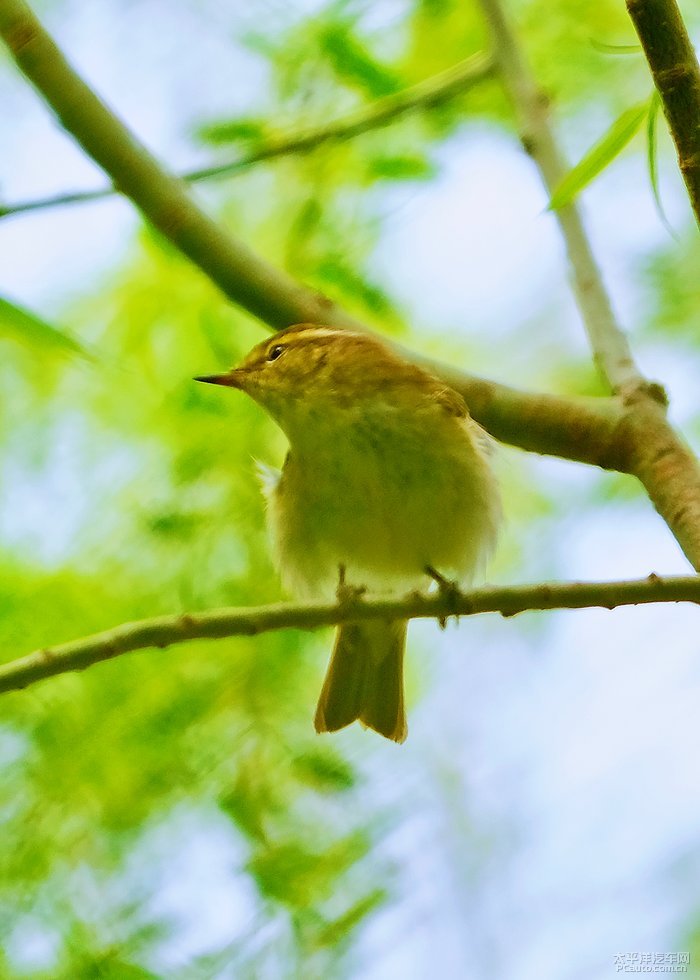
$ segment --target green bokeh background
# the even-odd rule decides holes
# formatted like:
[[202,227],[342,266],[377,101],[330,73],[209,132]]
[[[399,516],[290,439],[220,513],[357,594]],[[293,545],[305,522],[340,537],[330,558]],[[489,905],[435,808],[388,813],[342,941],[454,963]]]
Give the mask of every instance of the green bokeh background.
[[[166,977],[375,977],[424,976],[426,959],[406,965],[397,951],[414,929],[447,976],[608,976],[613,954],[636,940],[623,900],[606,891],[618,932],[595,931],[590,962],[575,961],[548,936],[559,912],[555,893],[528,912],[528,835],[553,815],[532,810],[526,785],[531,759],[508,760],[533,721],[518,699],[541,671],[565,672],[559,617],[527,616],[513,622],[465,623],[441,637],[430,625],[414,629],[407,687],[415,726],[404,750],[356,730],[317,739],[310,723],[331,634],[286,632],[141,652],[2,697],[0,721],[0,976],[13,980]],[[69,243],[46,281],[27,286],[33,256],[20,243],[66,232],[49,212],[0,222],[1,289],[43,322],[0,309],[0,648],[4,659],[140,617],[226,605],[255,605],[283,598],[267,545],[254,459],[280,463],[284,439],[255,406],[233,394],[194,385],[190,378],[234,363],[263,335],[261,326],[233,307],[150,228],[122,222],[128,204],[95,204],[83,241]],[[450,0],[301,5],[255,1],[244,12],[182,1],[106,5],[82,24],[82,5],[47,1],[36,8],[89,79],[114,103],[133,66],[148,95],[165,89],[164,123],[140,134],[174,170],[181,160],[224,160],[255,147],[260,139],[325,123],[452,65],[488,44],[478,6]],[[385,249],[403,209],[432,192],[466,143],[517,156],[511,112],[497,82],[489,80],[461,98],[359,138],[258,167],[197,189],[199,200],[260,253],[377,327],[413,346],[521,386],[571,393],[605,393],[581,342],[560,259],[546,290],[493,331],[465,293],[462,325],[429,319],[430,296],[415,304],[410,283]],[[697,238],[664,133],[658,148],[666,206],[677,238],[671,239],[654,213],[641,132],[590,193],[598,242],[644,368],[667,383],[688,439],[700,436],[697,388],[699,303]],[[631,480],[502,451],[498,464],[509,520],[490,578],[508,582],[577,575],[577,536],[592,528],[616,552],[614,525],[622,523],[639,543],[639,573],[684,567]],[[507,4],[572,158],[579,157],[625,109],[649,96],[651,86],[641,53],[614,54],[603,46],[635,43],[622,3],[522,0]],[[5,203],[33,193],[24,177],[20,137],[31,140],[32,173],[55,168],[49,153],[41,160],[42,121],[33,115],[36,98],[5,58],[0,73],[9,109],[1,125],[9,149],[0,167]],[[698,890],[689,871],[668,915],[645,911],[651,940],[693,950]],[[614,255],[605,250],[605,209],[624,181],[647,216],[639,246],[633,248],[635,211]],[[244,84],[246,105],[219,87],[216,72],[186,73],[193,49],[204,67],[208,48]],[[633,874],[665,888],[668,854],[631,845]],[[121,241],[114,256],[84,277],[79,271],[99,224]],[[566,681],[534,699],[568,731]],[[105,69],[94,58],[115,24],[120,39],[135,37],[135,52],[111,48]],[[574,902],[601,902],[574,870],[560,885]],[[464,718],[451,717],[444,685],[465,688]],[[486,792],[472,776],[484,764],[480,752],[500,761]],[[485,728],[479,728],[495,683],[486,661],[506,693]],[[617,621],[603,665],[615,657],[630,619]],[[513,882],[526,883],[513,907],[492,905]],[[615,805],[592,785],[587,799],[593,811]],[[460,242],[447,239],[435,267],[459,253]],[[688,869],[698,864],[691,838],[682,841]],[[549,222],[542,199],[532,207],[531,222]],[[653,664],[658,650],[651,645],[636,663]],[[698,11],[686,4],[690,28],[699,29]],[[148,35],[163,33],[148,63]],[[503,186],[501,204],[510,209],[512,189]],[[534,757],[557,748],[533,742]],[[603,547],[596,575],[607,570]]]

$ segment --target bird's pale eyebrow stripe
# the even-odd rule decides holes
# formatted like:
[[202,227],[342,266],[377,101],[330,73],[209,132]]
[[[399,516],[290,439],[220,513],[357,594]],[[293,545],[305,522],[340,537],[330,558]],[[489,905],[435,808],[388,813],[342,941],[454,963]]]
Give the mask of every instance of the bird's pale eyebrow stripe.
[[283,344],[287,341],[307,338],[312,339],[319,339],[340,336],[357,336],[354,332],[348,330],[329,327],[320,327],[316,328],[308,328],[296,331],[290,331],[280,337],[276,343]]

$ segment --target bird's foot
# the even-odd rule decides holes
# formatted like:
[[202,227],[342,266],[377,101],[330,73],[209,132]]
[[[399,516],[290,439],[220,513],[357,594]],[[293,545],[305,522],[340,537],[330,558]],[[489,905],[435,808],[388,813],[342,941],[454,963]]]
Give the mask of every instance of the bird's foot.
[[355,586],[347,583],[346,578],[346,569],[344,564],[338,565],[339,574],[338,583],[336,591],[336,598],[339,605],[349,605],[362,597],[367,591],[365,586]]
[[444,599],[447,605],[448,612],[437,619],[442,630],[446,628],[448,615],[457,615],[457,601],[461,594],[457,581],[448,579],[444,576],[431,565],[427,564],[424,569],[427,575],[436,582],[440,596]]

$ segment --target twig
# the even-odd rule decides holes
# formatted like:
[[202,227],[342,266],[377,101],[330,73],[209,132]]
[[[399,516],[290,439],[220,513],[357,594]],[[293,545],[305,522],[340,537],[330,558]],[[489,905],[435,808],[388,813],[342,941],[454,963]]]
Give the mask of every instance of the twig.
[[[620,394],[625,405],[625,416],[613,454],[616,469],[632,473],[640,479],[656,508],[674,534],[694,568],[700,572],[700,468],[695,457],[665,419],[666,397],[661,387],[644,379],[636,366],[625,334],[617,323],[577,209],[571,204],[556,213],[566,245],[578,302],[596,362],[614,391]],[[492,33],[494,57],[518,115],[523,145],[539,168],[546,186],[551,193],[567,171],[548,118],[547,99],[538,89],[502,7],[502,0],[479,0]]]
[[[65,127],[152,223],[234,301],[275,329],[301,322],[327,323],[359,329],[368,329],[322,294],[306,288],[253,253],[244,243],[227,234],[191,200],[183,183],[166,173],[73,70],[22,0],[0,0],[0,34],[25,74],[52,107]],[[693,516],[700,507],[700,481],[696,470],[687,465],[688,451],[666,426],[658,425],[656,434],[642,430],[628,418],[635,401],[567,399],[522,393],[460,373],[451,368],[430,362],[430,367],[465,396],[475,418],[498,437],[533,451],[555,454],[638,475],[696,569],[700,570],[700,548],[696,535],[687,532]],[[624,335],[613,333],[609,358],[619,368],[618,387],[655,396],[657,390],[639,385],[634,367],[624,373]],[[655,483],[671,465],[674,471],[674,484],[684,503],[680,512],[663,488]],[[653,445],[665,459],[665,466],[654,465],[644,450]],[[481,0],[487,9],[499,10],[496,0]],[[601,290],[596,275],[589,284],[596,296]],[[648,397],[647,419],[653,419],[653,397]],[[502,49],[499,58],[505,71],[509,63]],[[545,147],[552,136],[544,125]],[[506,44],[510,36],[506,34],[498,44]]]
[[20,689],[44,678],[84,668],[135,650],[157,647],[161,648],[192,640],[254,635],[268,631],[293,628],[307,630],[340,623],[380,619],[440,618],[495,612],[507,617],[531,610],[574,609],[597,607],[612,609],[619,606],[666,602],[687,602],[700,604],[700,576],[660,578],[652,573],[647,579],[599,583],[568,583],[485,588],[465,593],[457,591],[426,596],[415,593],[402,598],[356,599],[349,603],[280,604],[254,608],[223,608],[205,612],[166,616],[124,624],[113,629],[49,648],[42,649],[0,667],[0,693]]
[[700,227],[700,66],[675,0],[627,0],[627,8],[643,47],[677,151],[679,166],[685,182],[696,220]]
[[[627,338],[617,321],[577,208],[572,204],[557,211],[556,215],[565,243],[577,300],[597,366],[613,391],[624,394],[645,387],[647,383],[636,367]],[[546,188],[551,194],[568,170],[548,119],[548,100],[538,88],[503,9],[501,0],[479,0],[491,31],[496,62],[517,114],[522,144],[539,169]]]
[[226,296],[277,329],[295,322],[332,322],[337,325],[360,326],[353,318],[336,307],[327,297],[299,285],[292,278],[257,256],[241,241],[226,233],[216,222],[201,211],[190,198],[183,182],[167,173],[75,72],[23,0],[0,0],[0,34],[23,72],[54,110],[63,126],[110,176],[115,187],[133,201],[147,219],[211,278]]
[[[24,72],[58,115],[65,127],[155,225],[233,300],[276,329],[298,322],[317,322],[365,328],[326,297],[299,284],[252,253],[246,245],[228,235],[191,200],[181,182],[164,172],[153,158],[77,76],[22,0],[0,0],[0,32]],[[550,453],[603,466],[615,466],[609,445],[623,414],[617,403],[591,399],[571,399],[527,394],[465,374],[431,361],[428,365],[464,395],[475,418],[497,437],[540,453]]]
[[[309,152],[329,142],[345,140],[387,125],[413,112],[421,111],[447,102],[464,93],[476,84],[493,75],[494,67],[492,59],[483,53],[478,53],[468,59],[436,75],[402,91],[379,99],[368,108],[321,127],[271,140],[237,159],[220,164],[180,173],[179,178],[189,184],[238,174],[259,163],[290,155]],[[76,191],[3,206],[0,204],[0,218],[46,209],[69,205],[93,202],[111,197],[116,193],[115,188],[104,188],[92,191]]]

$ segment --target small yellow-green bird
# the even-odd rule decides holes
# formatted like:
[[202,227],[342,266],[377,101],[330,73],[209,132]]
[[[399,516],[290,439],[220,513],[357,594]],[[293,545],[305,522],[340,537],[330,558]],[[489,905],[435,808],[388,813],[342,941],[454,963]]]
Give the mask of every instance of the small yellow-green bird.
[[[395,593],[423,587],[432,568],[466,585],[493,550],[501,513],[499,491],[489,464],[488,438],[470,417],[462,397],[426,370],[408,362],[374,336],[330,326],[303,324],[290,327],[254,347],[240,366],[225,373],[195,379],[241,389],[262,406],[286,433],[290,446],[280,477],[267,488],[268,516],[276,559],[284,585],[299,597],[333,597],[339,579],[370,594]],[[316,732],[336,731],[357,720],[391,740],[403,742],[407,734],[403,688],[403,661],[407,622],[367,621],[340,625],[315,716]]]

